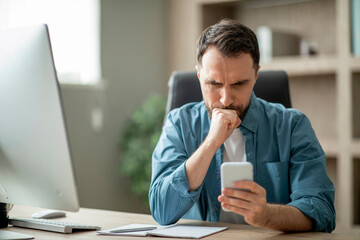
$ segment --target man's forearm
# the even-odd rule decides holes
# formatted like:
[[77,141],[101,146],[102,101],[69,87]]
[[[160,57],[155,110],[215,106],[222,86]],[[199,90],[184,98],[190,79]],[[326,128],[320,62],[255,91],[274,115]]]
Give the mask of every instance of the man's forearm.
[[205,177],[212,159],[219,147],[216,143],[206,138],[201,145],[193,154],[187,161],[185,165],[186,172],[189,184],[189,191],[193,191],[197,189],[202,183]]
[[271,229],[276,230],[287,232],[306,231],[310,231],[312,228],[312,223],[310,219],[298,209],[295,207],[286,205],[268,204],[267,215],[267,220],[264,227]]
[[211,124],[209,132],[205,140],[187,161],[185,165],[186,172],[189,185],[189,191],[194,191],[200,187],[205,177],[212,159],[214,155],[219,148],[226,140],[232,133],[234,129],[240,125],[241,121],[237,114],[235,110],[215,108],[212,111]]

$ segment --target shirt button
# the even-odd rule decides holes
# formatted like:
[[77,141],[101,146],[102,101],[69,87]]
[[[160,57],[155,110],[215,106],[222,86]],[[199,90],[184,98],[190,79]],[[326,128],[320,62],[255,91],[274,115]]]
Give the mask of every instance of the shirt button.
[[212,209],[216,212],[218,209],[219,208],[215,207]]
[[220,175],[218,175],[215,177],[219,180],[220,179]]

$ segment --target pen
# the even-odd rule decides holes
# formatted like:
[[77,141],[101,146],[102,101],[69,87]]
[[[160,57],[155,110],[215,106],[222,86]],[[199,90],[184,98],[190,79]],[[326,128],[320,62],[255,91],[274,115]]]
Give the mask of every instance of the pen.
[[119,229],[109,231],[112,233],[121,233],[132,232],[145,231],[157,229],[157,227],[140,227],[139,228],[135,228]]

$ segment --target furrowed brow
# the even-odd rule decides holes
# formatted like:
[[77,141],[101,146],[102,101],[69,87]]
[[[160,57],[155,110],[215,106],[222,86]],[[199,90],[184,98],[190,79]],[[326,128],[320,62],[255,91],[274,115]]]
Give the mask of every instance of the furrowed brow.
[[206,85],[207,84],[214,85],[224,85],[222,83],[218,82],[215,80],[205,80]]
[[238,86],[236,85],[243,85],[249,82],[251,80],[247,79],[243,79],[245,80],[240,80],[230,85]]

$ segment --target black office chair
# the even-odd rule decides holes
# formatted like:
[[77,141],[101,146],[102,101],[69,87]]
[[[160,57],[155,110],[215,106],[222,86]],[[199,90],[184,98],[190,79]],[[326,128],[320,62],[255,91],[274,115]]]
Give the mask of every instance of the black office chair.
[[[167,103],[166,113],[175,108],[180,107],[185,104],[191,102],[198,102],[203,100],[199,81],[196,72],[178,72],[176,71],[172,73],[168,84],[169,86],[168,100]],[[260,71],[259,76],[256,83],[254,87],[254,91],[256,96],[270,102],[283,104],[287,108],[291,108],[290,94],[289,91],[288,78],[286,72],[282,71]]]

